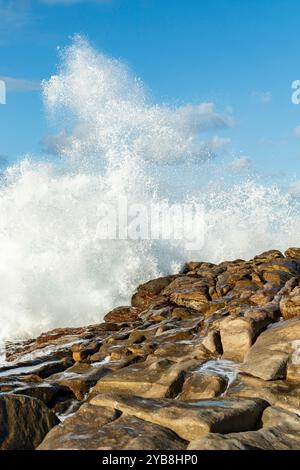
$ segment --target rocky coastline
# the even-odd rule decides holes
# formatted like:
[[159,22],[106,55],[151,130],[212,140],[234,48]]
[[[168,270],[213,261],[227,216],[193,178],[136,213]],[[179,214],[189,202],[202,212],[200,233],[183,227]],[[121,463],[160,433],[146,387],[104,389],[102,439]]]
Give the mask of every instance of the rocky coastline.
[[57,329],[43,334],[34,340],[6,344],[6,363],[0,367],[0,450],[130,450],[279,450],[300,449],[300,248],[289,248],[284,254],[277,250],[265,252],[248,261],[242,260],[226,261],[217,265],[205,262],[188,262],[179,274],[154,279],[138,287],[132,298],[131,306],[119,307],[108,313],[101,324],[82,327]]

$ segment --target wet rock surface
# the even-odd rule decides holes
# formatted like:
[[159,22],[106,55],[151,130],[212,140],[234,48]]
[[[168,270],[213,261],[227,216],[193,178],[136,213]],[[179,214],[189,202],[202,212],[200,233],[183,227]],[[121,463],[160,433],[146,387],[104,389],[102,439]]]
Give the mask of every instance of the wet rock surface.
[[61,424],[53,429],[38,448],[38,450],[117,450],[121,448],[128,450],[141,450],[145,449],[160,450],[178,450],[186,448],[187,443],[178,437],[178,436],[168,429],[134,417],[123,415],[112,408],[106,408],[85,403],[75,415],[67,419]]
[[118,410],[129,415],[160,425],[172,430],[183,439],[190,441],[209,432],[217,432],[228,433],[232,431],[240,431],[251,429],[255,426],[263,411],[268,405],[264,400],[258,399],[213,400],[201,400],[186,402],[167,399],[147,399],[139,397],[129,397],[124,395],[108,394],[101,394],[92,399],[92,404],[103,406],[113,407]]
[[291,361],[299,346],[298,342],[300,337],[300,317],[282,322],[278,322],[261,334],[253,346],[249,351],[241,368],[243,372],[266,380],[285,379],[287,372],[287,364]]
[[6,359],[0,366],[0,449],[151,449],[155,450],[198,449],[300,449],[300,248],[290,248],[283,254],[277,250],[271,250],[248,260],[225,261],[217,265],[205,262],[188,262],[178,275],[161,277],[140,285],[132,298],[132,305],[119,307],[106,314],[104,323],[78,328],[62,328],[44,333],[34,340],[6,344]]
[[53,412],[52,412],[39,400],[25,396],[8,395],[4,396],[0,396],[0,450],[12,450],[16,449],[23,450],[31,450],[37,447],[46,435],[59,421]]
[[262,426],[260,430],[235,433],[229,433],[225,435],[209,433],[204,438],[191,442],[188,447],[189,450],[197,449],[200,450],[298,450],[300,439],[300,416],[278,407],[267,407],[263,413],[261,421]]

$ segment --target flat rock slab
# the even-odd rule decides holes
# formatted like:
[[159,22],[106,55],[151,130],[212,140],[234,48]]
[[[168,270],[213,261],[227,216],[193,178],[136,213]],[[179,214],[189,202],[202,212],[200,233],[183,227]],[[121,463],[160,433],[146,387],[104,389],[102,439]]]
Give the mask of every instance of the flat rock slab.
[[231,384],[226,394],[227,398],[244,397],[252,397],[261,398],[265,400],[273,406],[279,406],[282,408],[300,410],[300,384],[286,381],[285,380],[267,381],[254,377],[240,374],[236,380]]
[[33,397],[38,399],[45,403],[47,406],[51,406],[56,400],[61,401],[61,398],[67,399],[71,399],[75,396],[72,393],[69,388],[62,385],[56,384],[50,385],[52,384],[42,383],[40,384],[30,385],[26,385],[22,387],[16,388],[13,393],[16,395],[24,395]]
[[98,340],[103,339],[114,331],[118,331],[122,326],[114,323],[103,323],[98,325],[91,325],[83,327],[71,328],[60,328],[41,334],[36,340],[24,341],[17,343],[11,343],[6,345],[6,359],[9,361],[23,361],[27,358],[31,360],[37,358],[43,358],[47,355],[58,358],[67,357],[71,356],[70,348],[76,344],[83,343],[90,340],[95,337]]
[[110,408],[101,407],[89,404],[84,404],[77,412],[51,431],[38,448],[38,450],[117,450],[121,449],[128,450],[142,450],[146,449],[157,450],[180,450],[185,448],[188,444],[171,431],[155,424],[144,421],[132,416],[120,415],[120,413]]
[[287,433],[294,431],[298,433],[300,430],[300,416],[298,413],[292,412],[288,410],[283,409],[280,407],[268,407],[264,412],[262,416],[262,423],[263,427],[270,427],[285,426]]
[[185,450],[188,443],[180,438],[170,430],[158,425],[137,418],[132,416],[128,416],[124,415],[110,424],[104,426],[99,432],[99,443],[98,450],[143,450],[147,449],[164,451],[165,450]]
[[227,433],[254,429],[263,411],[269,404],[263,400],[259,399],[217,400],[201,400],[190,402],[183,402],[165,399],[145,399],[138,397],[113,394],[109,395],[99,395],[93,398],[91,402],[92,404],[101,406],[112,407],[127,414],[159,425],[170,429],[183,439],[190,441],[198,438],[210,432],[216,432]]
[[68,368],[68,367],[72,366],[73,362],[71,358],[66,358],[59,360],[50,360],[26,362],[23,364],[21,363],[17,366],[10,367],[8,366],[0,368],[0,379],[13,375],[17,376],[20,375],[35,375],[41,378],[46,378],[51,375],[57,373],[61,372]]
[[295,318],[290,320],[280,322],[275,324],[260,335],[255,343],[249,351],[241,368],[241,371],[264,380],[272,380],[284,378],[286,377],[287,362],[291,357],[295,349],[292,343],[300,341],[300,318]]
[[43,450],[78,449],[82,450],[89,449],[97,449],[99,442],[99,438],[98,431],[106,424],[117,418],[119,414],[111,408],[98,407],[88,404],[83,404],[75,414],[67,418],[61,423],[50,431],[38,448],[38,450]]
[[124,393],[130,395],[136,395],[150,398],[173,397],[177,395],[180,390],[184,380],[184,371],[188,370],[198,364],[198,361],[193,360],[174,364],[170,361],[166,359],[151,358],[150,361],[134,364],[120,370],[118,370],[104,377],[97,382],[91,393],[94,396],[100,393],[115,392]]
[[289,434],[285,428],[278,426],[278,427],[263,429],[256,431],[251,431],[224,435],[211,433],[201,439],[191,442],[187,450],[300,450],[300,432],[291,434]]
[[59,374],[55,374],[51,376],[48,380],[51,384],[57,384],[61,386],[67,387],[75,396],[78,400],[82,400],[91,387],[99,380],[99,378],[111,371],[104,364],[97,367],[89,364],[83,363],[77,363],[65,371]]
[[38,446],[45,436],[59,421],[53,413],[39,400],[34,398],[18,395],[2,395],[0,398],[0,450],[33,450]]

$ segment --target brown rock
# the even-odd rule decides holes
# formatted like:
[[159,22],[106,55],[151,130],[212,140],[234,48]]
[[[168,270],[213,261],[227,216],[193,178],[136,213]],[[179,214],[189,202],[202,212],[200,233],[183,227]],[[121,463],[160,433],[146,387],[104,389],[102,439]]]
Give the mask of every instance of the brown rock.
[[25,341],[17,343],[10,343],[6,345],[6,360],[11,361],[27,362],[22,359],[30,353],[30,357],[36,360],[40,359],[45,360],[45,357],[52,361],[65,358],[70,358],[71,354],[70,348],[74,345],[96,337],[98,341],[115,331],[119,330],[121,326],[114,323],[104,323],[96,325],[90,325],[78,328],[59,328],[43,334],[35,340]]
[[181,450],[186,449],[187,443],[170,430],[155,424],[130,416],[123,415],[115,421],[104,426],[100,431],[101,441],[98,448],[100,450],[120,450],[120,448],[126,450],[143,450],[147,449],[164,451],[167,450]]
[[257,399],[226,400],[185,402],[163,399],[147,399],[138,397],[122,395],[111,394],[109,395],[98,395],[91,400],[94,405],[113,407],[127,414],[159,425],[170,429],[183,439],[190,441],[201,437],[209,432],[220,432],[225,433],[253,429],[256,425],[264,409],[268,406],[265,401]]
[[50,431],[38,448],[38,450],[55,450],[68,449],[91,450],[96,448],[99,444],[99,430],[106,424],[116,419],[120,414],[111,408],[107,408],[97,407],[90,404],[83,404],[75,414],[67,418],[58,426],[57,426]]
[[300,433],[300,416],[294,412],[289,411],[278,407],[272,407],[270,406],[264,410],[263,414],[261,419],[263,427],[270,427],[283,426],[290,432],[295,431]]
[[174,280],[175,276],[168,276],[164,277],[161,277],[150,281],[146,283],[139,286],[137,292],[133,295],[131,303],[132,303],[132,306],[142,310],[146,309],[154,298],[158,296],[166,286],[167,286]]
[[[191,272],[196,273],[197,270],[200,269],[203,264],[205,265],[207,263],[197,262],[190,261],[190,262],[185,263],[183,267],[181,272],[182,274],[186,274]],[[215,265],[210,265],[213,266]]]
[[31,397],[10,395],[2,395],[0,398],[0,450],[32,450],[39,445],[42,440],[52,427],[56,425],[59,421],[56,417],[41,401]]
[[202,289],[196,288],[198,290],[188,292],[174,293],[170,295],[170,300],[175,304],[188,307],[201,311],[201,308],[208,303],[208,291],[204,286]]
[[282,316],[285,320],[287,320],[294,317],[300,316],[300,287],[295,287],[288,296],[283,296],[280,301],[280,309]]
[[137,320],[140,312],[141,310],[138,308],[127,306],[123,307],[118,307],[114,309],[105,315],[104,319],[106,322],[119,323],[124,323],[128,322],[129,323],[133,322]]
[[94,341],[92,342],[82,343],[76,344],[71,348],[73,353],[73,359],[75,362],[79,362],[86,361],[88,358],[99,350],[101,343],[102,342]]
[[106,365],[104,364],[97,367],[84,363],[78,363],[73,366],[64,372],[60,374],[55,374],[48,379],[49,382],[53,384],[58,384],[66,387],[71,390],[75,396],[78,400],[83,400],[84,396],[89,390],[99,379],[105,375],[110,371]]
[[185,381],[182,392],[179,397],[180,400],[184,401],[205,399],[209,399],[217,397],[221,395],[226,389],[227,385],[227,381],[223,378],[219,376],[213,375],[202,374],[198,372],[195,372]]
[[290,275],[291,276],[298,276],[299,274],[299,266],[294,260],[285,258],[279,258],[281,259],[277,259],[267,262],[263,263],[257,266],[256,268],[260,274],[264,275],[264,273],[279,272],[283,273],[284,272]]
[[284,271],[277,270],[273,270],[271,271],[266,271],[263,273],[263,277],[266,282],[281,286],[285,285],[286,282],[293,277],[293,274],[288,273]]
[[163,290],[162,294],[166,297],[170,297],[171,302],[179,306],[190,308],[194,310],[201,311],[201,308],[209,302],[210,298],[208,292],[208,285],[204,281],[199,279],[186,276],[181,276],[183,277],[178,277]]
[[280,290],[280,286],[276,284],[268,283],[268,282],[264,285],[263,289],[259,289],[256,293],[249,298],[250,301],[255,304],[262,306],[271,302],[274,298],[279,292]]
[[0,377],[18,376],[22,376],[24,381],[25,375],[38,377],[42,378],[46,378],[55,373],[63,371],[73,364],[72,358],[68,357],[58,360],[54,360],[51,358],[45,357],[44,362],[40,359],[36,360],[20,362],[11,366],[5,366],[0,369]]
[[185,320],[193,318],[199,318],[199,312],[195,310],[183,307],[173,307],[171,313],[171,317],[177,320]]
[[57,384],[48,384],[44,382],[38,384],[29,384],[18,387],[13,390],[14,395],[24,395],[36,398],[42,401],[48,406],[52,407],[56,400],[60,400],[63,396],[64,400],[73,398],[74,396],[70,389],[61,385]]
[[279,408],[273,407],[269,407],[264,410],[262,417],[263,428],[257,431],[244,432],[240,433],[235,433],[224,435],[211,433],[201,439],[191,442],[187,449],[192,450],[281,450],[300,450],[300,418],[298,414]]
[[169,343],[170,342],[162,342],[157,348],[154,353],[154,357],[155,356],[166,359],[172,362],[185,362],[189,360],[197,360],[198,365],[211,357],[210,353],[204,345],[203,345],[201,340],[197,339],[193,341],[177,341]]
[[196,361],[181,362],[175,364],[166,359],[149,358],[146,362],[134,364],[120,370],[114,372],[100,379],[92,390],[91,395],[95,396],[96,394],[117,391],[117,392],[126,393],[130,395],[137,395],[145,397],[174,397],[180,392],[184,379],[184,372],[196,365]]
[[213,330],[207,332],[202,341],[202,345],[212,354],[216,355],[224,353],[223,352],[223,350],[220,335],[220,331],[218,330]]
[[267,327],[267,325],[271,323],[273,319],[269,313],[269,312],[252,308],[254,309],[249,309],[245,312],[243,317],[234,318],[230,317],[225,318],[220,324],[220,332],[224,358],[242,362],[254,342],[258,333]]
[[253,292],[257,291],[260,287],[262,287],[261,283],[254,282],[253,280],[249,279],[241,279],[236,282],[234,286],[234,290],[237,291],[243,292],[248,291]]
[[300,248],[289,248],[285,251],[285,255],[286,257],[298,260],[300,260]]
[[243,265],[237,264],[227,266],[227,270],[218,276],[216,284],[216,291],[219,296],[225,296],[228,292],[232,290],[238,282],[244,281],[243,285],[251,285],[253,288],[253,281],[250,280],[250,270],[245,267],[243,262]]
[[171,318],[172,317],[173,307],[169,305],[158,305],[148,309],[141,313],[140,317],[144,322],[147,321],[155,322],[159,323],[166,320]]
[[300,364],[298,363],[295,364],[291,363],[287,365],[287,380],[293,382],[300,382]]
[[52,430],[46,437],[37,450],[121,450],[143,450],[147,449],[156,450],[178,450],[186,448],[186,443],[169,430],[134,417],[126,416],[119,417],[120,413],[110,408],[101,407],[89,404],[85,404],[72,416],[66,419],[63,423]]
[[263,429],[256,431],[252,431],[236,433],[232,433],[225,435],[211,433],[200,439],[192,442],[188,445],[188,450],[300,450],[300,436],[299,432],[292,435],[286,433],[286,429],[283,427],[278,426],[278,427]]
[[286,409],[293,410],[300,410],[300,384],[283,380],[267,381],[254,377],[242,374],[240,374],[236,380],[230,385],[226,395],[228,397],[254,397],[264,399],[273,406],[279,406]]
[[282,253],[278,250],[270,250],[268,251],[262,253],[262,254],[255,256],[253,260],[255,263],[256,264],[269,262],[273,260],[279,259],[284,257]]
[[[78,328],[63,328],[50,331],[33,340],[7,344],[7,358],[13,362],[0,368],[0,395],[38,397],[64,419],[70,412],[75,415],[69,429],[59,431],[48,446],[68,448],[67,438],[63,439],[63,431],[68,434],[71,448],[116,449],[162,448],[183,449],[188,438],[197,441],[207,433],[209,440],[196,445],[235,448],[289,448],[283,433],[291,436],[291,447],[295,446],[300,403],[300,249],[288,249],[285,257],[277,249],[266,252],[249,261],[235,260],[216,265],[204,262],[189,262],[179,275],[162,277],[141,285],[133,296],[132,306],[118,307],[107,314],[105,323]],[[82,400],[92,401],[98,394],[97,403],[107,407],[95,411],[96,406],[78,411]],[[264,429],[256,429],[261,426],[260,415],[268,401],[273,407],[262,416]],[[90,423],[94,411],[98,423]],[[70,435],[79,429],[79,436]],[[218,435],[210,436],[210,432],[222,433]]]
[[199,331],[200,331],[203,325],[202,317],[198,317],[190,320],[183,321],[179,323],[172,322],[162,324],[157,330],[154,337],[152,339],[152,343],[157,344],[162,344],[167,342],[171,344],[177,341],[186,341],[194,339]]
[[242,372],[267,380],[272,380],[286,377],[286,371],[287,363],[294,351],[293,342],[300,338],[300,318],[293,319],[278,323],[273,325],[260,335],[249,351],[241,368]]

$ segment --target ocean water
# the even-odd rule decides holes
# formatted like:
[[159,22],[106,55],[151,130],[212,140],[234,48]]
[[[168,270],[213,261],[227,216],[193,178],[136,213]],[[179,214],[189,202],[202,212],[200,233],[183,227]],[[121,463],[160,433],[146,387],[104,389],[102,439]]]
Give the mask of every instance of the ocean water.
[[[60,52],[60,65],[56,75],[43,83],[45,109],[55,133],[44,140],[49,150],[60,156],[48,161],[28,157],[6,169],[2,176],[0,188],[0,340],[32,337],[48,329],[63,326],[76,326],[101,321],[105,313],[115,306],[127,304],[137,284],[163,274],[177,272],[185,261],[193,259],[216,262],[233,258],[248,258],[270,248],[285,249],[289,246],[299,245],[300,221],[299,202],[284,189],[253,175],[233,179],[214,164],[213,155],[219,141],[200,139],[201,133],[211,128],[217,129],[229,123],[231,117],[219,114],[211,103],[173,107],[154,104],[147,89],[130,71],[127,66],[96,51],[84,39],[76,38],[71,46]],[[97,237],[100,204],[117,205],[120,197],[125,198],[129,204],[140,204],[147,208],[154,203],[196,204],[202,207],[203,230],[201,246],[191,251],[184,240],[136,240],[128,239],[104,240]]]

